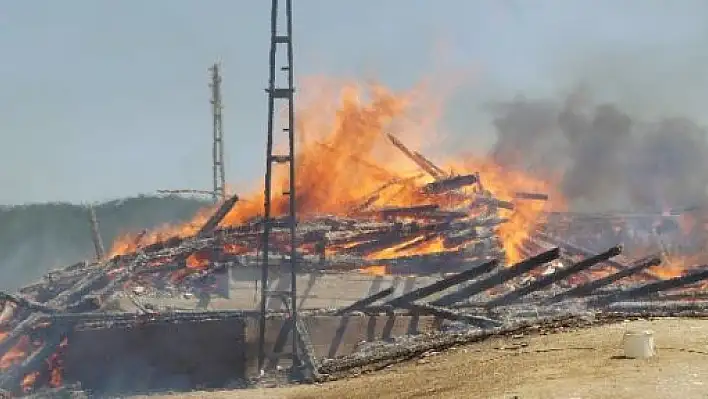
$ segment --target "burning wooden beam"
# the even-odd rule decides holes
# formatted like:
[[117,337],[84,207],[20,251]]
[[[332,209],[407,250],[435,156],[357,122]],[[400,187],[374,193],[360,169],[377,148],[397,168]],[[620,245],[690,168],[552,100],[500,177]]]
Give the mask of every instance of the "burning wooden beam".
[[645,297],[659,292],[677,288],[702,281],[708,279],[708,270],[703,265],[702,269],[685,275],[669,279],[645,284],[631,289],[613,293],[598,298],[597,303],[604,304],[625,300]]
[[558,302],[571,297],[579,297],[591,294],[600,288],[607,286],[624,278],[636,274],[649,268],[661,264],[661,257],[657,256],[653,256],[639,261],[630,267],[625,268],[599,279],[593,280],[586,283],[570,289],[555,296],[546,301],[548,303]]
[[11,349],[15,346],[22,336],[28,333],[35,325],[40,318],[40,314],[35,313],[21,321],[11,330],[8,333],[0,342],[0,358],[6,354]]
[[433,163],[428,159],[420,153],[417,151],[413,151],[413,153],[418,160],[437,172],[441,176],[447,175],[446,174],[446,172],[442,169]]
[[415,290],[386,302],[385,305],[394,307],[398,307],[403,304],[419,300],[446,289],[477,277],[487,273],[494,269],[497,266],[498,260],[491,260],[469,269]]
[[541,193],[518,192],[517,192],[512,196],[516,199],[533,200],[546,201],[550,198],[547,194]]
[[475,197],[472,206],[490,206],[495,208],[499,208],[509,210],[514,210],[515,206],[512,202],[499,199],[487,196],[479,195]]
[[[571,243],[566,240],[563,240],[541,231],[536,231],[532,236],[537,236],[542,240],[547,241],[549,244],[563,248],[567,252],[578,255],[589,256],[593,256],[595,252],[577,245]],[[628,267],[625,264],[608,258],[604,263],[622,270]],[[653,278],[655,277],[643,270],[636,272],[644,277]],[[532,241],[535,238],[531,238]]]
[[433,165],[419,154],[418,155],[406,147],[401,141],[391,134],[386,134],[386,136],[393,145],[397,148],[420,168],[434,178],[439,179],[444,177],[444,173],[441,173],[441,170]]
[[477,177],[473,174],[468,175],[461,175],[444,178],[439,179],[433,182],[429,183],[422,187],[421,191],[425,194],[442,194],[450,191],[457,190],[466,186],[472,185],[477,182]]
[[446,295],[430,304],[440,306],[448,306],[464,300],[474,295],[496,286],[528,272],[539,266],[554,260],[560,256],[560,252],[559,248],[555,248],[520,262],[507,268],[501,268],[491,275],[481,280],[476,281],[456,292]]
[[55,308],[30,300],[22,297],[18,295],[14,295],[3,292],[0,291],[0,300],[4,301],[8,301],[13,303],[22,308],[29,310],[46,313],[55,313],[60,311],[60,309]]
[[47,337],[42,345],[23,360],[20,364],[14,365],[0,375],[0,389],[11,391],[17,391],[20,385],[22,378],[29,373],[35,371],[54,353],[55,353],[63,338],[64,333],[49,337]]
[[510,304],[518,300],[531,293],[549,286],[555,283],[598,264],[620,254],[622,250],[622,246],[615,246],[602,253],[585,259],[567,268],[558,270],[551,274],[539,278],[527,285],[491,300],[484,305],[488,309]]
[[219,224],[226,216],[231,210],[239,199],[238,195],[233,195],[221,204],[214,214],[213,214],[196,234],[197,237],[203,237],[212,233],[217,228]]

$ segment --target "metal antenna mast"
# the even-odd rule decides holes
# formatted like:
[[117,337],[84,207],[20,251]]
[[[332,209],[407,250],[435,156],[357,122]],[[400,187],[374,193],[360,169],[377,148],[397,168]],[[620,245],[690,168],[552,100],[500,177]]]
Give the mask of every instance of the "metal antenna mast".
[[225,188],[224,154],[223,145],[222,103],[221,92],[221,83],[220,66],[218,62],[208,69],[211,73],[211,81],[209,85],[212,93],[211,101],[213,117],[213,197],[215,202],[225,200],[226,195]]
[[[292,349],[293,371],[299,366],[297,316],[296,285],[297,256],[296,233],[296,213],[294,127],[293,45],[292,40],[292,0],[284,0],[285,6],[285,33],[280,33],[278,8],[282,0],[272,0],[271,15],[271,37],[269,63],[270,68],[268,89],[268,120],[264,207],[263,238],[262,248],[263,256],[261,287],[261,310],[259,345],[259,370],[263,370],[265,358],[265,343],[267,300],[269,296],[277,295],[289,297],[289,307],[292,326]],[[272,189],[272,170],[273,164],[288,164],[289,170],[289,190],[282,195],[288,195],[289,201],[287,220],[290,232],[290,247],[291,283],[289,292],[268,292],[269,262],[269,238],[273,225],[271,211]],[[288,136],[288,144],[289,150],[287,155],[273,155],[274,139],[273,135],[275,123],[275,100],[285,100],[288,110],[287,125],[283,130]],[[286,74],[286,87],[276,85],[276,54],[279,46],[285,46],[287,60],[280,70]]]

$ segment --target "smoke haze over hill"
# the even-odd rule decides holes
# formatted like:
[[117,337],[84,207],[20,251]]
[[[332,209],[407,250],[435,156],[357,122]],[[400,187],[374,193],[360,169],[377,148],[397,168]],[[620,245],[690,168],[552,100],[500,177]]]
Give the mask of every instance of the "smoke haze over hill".
[[[58,203],[0,207],[0,290],[14,290],[41,277],[48,269],[59,267],[63,267],[74,262],[91,259],[94,255],[87,208],[80,205]],[[165,223],[175,223],[189,220],[198,209],[208,204],[200,200],[174,197],[136,197],[99,204],[94,207],[99,221],[102,238],[107,251],[112,241],[121,234],[158,226]]]

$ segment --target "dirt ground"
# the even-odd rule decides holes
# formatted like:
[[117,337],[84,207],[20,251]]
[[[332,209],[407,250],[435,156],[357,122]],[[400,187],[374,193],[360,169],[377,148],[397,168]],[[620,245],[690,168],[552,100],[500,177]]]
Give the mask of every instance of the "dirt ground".
[[[542,336],[525,336],[491,340],[462,347],[414,361],[393,366],[380,372],[325,384],[284,388],[215,392],[200,392],[176,395],[162,395],[156,398],[265,399],[293,399],[320,398],[324,399],[413,398],[486,398],[553,399],[594,398],[631,399],[679,398],[683,399],[708,398],[708,320],[684,319],[663,319],[651,321],[637,321]],[[654,331],[658,353],[656,357],[646,360],[623,359],[620,343],[626,329],[648,329]]]

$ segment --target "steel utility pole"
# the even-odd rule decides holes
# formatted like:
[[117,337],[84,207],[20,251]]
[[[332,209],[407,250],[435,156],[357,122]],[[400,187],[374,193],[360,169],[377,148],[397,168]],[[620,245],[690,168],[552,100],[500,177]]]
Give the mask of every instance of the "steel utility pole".
[[[294,134],[294,95],[293,66],[292,17],[292,0],[276,0],[272,0],[271,13],[271,35],[269,65],[268,104],[268,115],[264,211],[262,254],[261,299],[261,310],[259,345],[259,369],[263,370],[265,358],[265,343],[266,317],[268,297],[275,295],[289,297],[289,308],[292,326],[292,351],[293,371],[299,366],[297,317],[296,284],[297,258],[296,225],[296,190]],[[281,194],[288,196],[289,202],[287,219],[290,232],[290,261],[291,283],[289,292],[268,292],[270,235],[273,222],[271,211],[272,189],[272,169],[274,164],[287,164],[289,171],[289,190]],[[282,130],[287,134],[288,150],[286,155],[273,155],[276,100],[283,100],[288,109],[286,126]],[[279,68],[285,75],[285,86],[279,86],[276,81],[276,56],[279,47],[285,47],[286,57],[285,65]],[[278,9],[283,1],[285,6],[285,32],[282,32],[282,20],[280,24]]]
[[212,94],[210,102],[212,106],[213,122],[213,197],[215,202],[224,201],[226,197],[225,186],[224,156],[223,141],[222,107],[220,66],[218,62],[213,64],[209,69],[211,76],[211,81],[209,85]]

